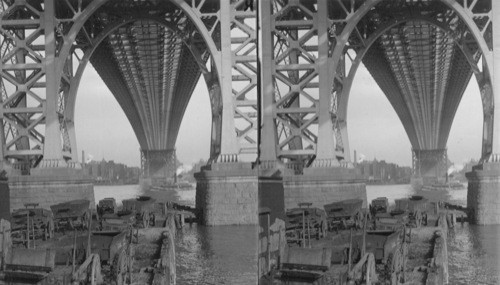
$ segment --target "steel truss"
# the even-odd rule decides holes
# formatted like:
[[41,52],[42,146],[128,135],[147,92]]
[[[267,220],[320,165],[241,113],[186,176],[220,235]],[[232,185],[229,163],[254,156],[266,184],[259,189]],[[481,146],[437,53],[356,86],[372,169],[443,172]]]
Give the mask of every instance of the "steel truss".
[[[333,144],[332,125],[328,111],[331,101],[325,94],[329,94],[328,73],[328,60],[329,44],[325,36],[327,32],[327,20],[326,1],[320,0],[317,6],[304,5],[298,1],[273,1],[271,6],[269,2],[263,1],[261,12],[262,38],[262,68],[261,72],[263,104],[263,130],[260,160],[264,162],[280,159],[296,170],[313,162],[316,157],[316,162],[333,158],[329,149]],[[325,155],[317,157],[320,152]],[[329,147],[326,141],[332,142]],[[320,136],[324,141],[319,140]]]
[[221,1],[221,47],[222,77],[221,90],[223,95],[222,122],[223,132],[232,133],[235,129],[237,137],[227,136],[221,143],[221,153],[216,157],[215,162],[236,162],[242,159],[248,161],[255,161],[257,154],[257,143],[258,139],[257,124],[257,57],[256,34],[256,10],[254,6],[249,7],[246,0]]
[[203,74],[208,87],[213,116],[211,162],[238,161],[241,153],[256,155],[257,129],[255,20],[255,11],[245,9],[245,1],[226,1],[220,0],[184,1],[180,0],[158,1],[108,0],[98,1],[56,0],[10,1],[1,2],[3,11],[0,15],[2,96],[2,122],[4,127],[1,158],[27,174],[32,167],[79,167],[74,126],[74,109],[79,83],[87,62],[91,62],[115,96],[130,121],[143,150],[170,149],[174,147],[183,114],[199,76]]
[[[481,90],[484,112],[483,161],[491,157],[493,141],[493,94],[491,86],[492,50],[492,29],[493,21],[491,1],[455,1],[451,0],[431,1],[420,0],[410,1],[369,0],[365,1],[285,1],[263,1],[261,10],[262,28],[262,99],[264,103],[263,140],[261,151],[261,162],[277,160],[287,162],[301,163],[303,167],[350,166],[350,160],[346,118],[349,93],[357,68],[361,62],[365,64],[396,110],[415,149],[439,149],[445,147],[455,112],[471,75],[475,74]],[[327,13],[328,30],[320,30],[323,13]],[[329,50],[321,52],[322,39],[327,37]],[[321,62],[327,63],[328,70],[321,69]],[[324,82],[330,82],[328,91],[324,87]],[[274,145],[272,152],[264,149]],[[329,117],[326,123],[319,118]],[[301,102],[293,107],[291,102]],[[298,56],[299,62],[291,63]],[[298,138],[302,145],[296,143]]]
[[[493,10],[500,9],[495,1],[415,0],[409,1],[375,0],[357,1],[335,0],[273,0],[261,1],[262,53],[261,72],[262,106],[257,106],[256,15],[245,1],[205,0],[134,1],[102,0],[45,0],[15,1],[3,0],[0,17],[2,97],[1,120],[3,125],[1,158],[26,175],[34,167],[78,167],[74,123],[74,106],[79,83],[86,64],[92,62],[125,111],[144,150],[173,148],[183,114],[196,81],[202,73],[208,86],[213,116],[211,162],[235,162],[248,153],[255,157],[257,146],[257,109],[262,107],[261,161],[282,161],[300,172],[303,167],[350,167],[346,117],[349,91],[359,62],[392,76],[376,79],[395,107],[416,149],[443,147],[464,87],[473,71],[480,86],[484,112],[483,161],[500,161],[500,139],[493,134],[500,132],[498,104],[494,106],[500,87],[491,71],[500,61],[493,58],[493,51],[500,48],[493,40],[493,31],[498,30]],[[409,21],[401,21],[406,9],[418,16]],[[435,71],[430,77],[423,72],[428,67]],[[457,70],[457,76],[450,76],[450,69]],[[433,132],[438,134],[438,141],[432,141]],[[404,94],[403,99],[393,96],[398,92]],[[426,41],[432,49],[419,44]],[[403,46],[401,38],[410,43]]]

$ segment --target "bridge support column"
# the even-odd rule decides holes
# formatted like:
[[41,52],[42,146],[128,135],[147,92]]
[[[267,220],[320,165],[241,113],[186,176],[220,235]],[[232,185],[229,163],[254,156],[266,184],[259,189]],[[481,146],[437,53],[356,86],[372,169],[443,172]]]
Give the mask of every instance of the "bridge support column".
[[485,163],[485,164],[474,167],[472,171],[466,174],[468,181],[467,206],[471,211],[471,218],[473,223],[482,225],[491,224],[500,224],[500,163]]
[[447,149],[422,150],[418,150],[412,149],[413,169],[413,175],[411,179],[411,184],[416,187],[421,187],[427,185],[446,183],[447,177]]
[[49,209],[51,205],[78,199],[82,199],[89,200],[91,208],[95,207],[94,188],[93,182],[89,177],[85,177],[82,170],[77,170],[67,169],[64,171],[61,170],[49,175],[38,176],[34,175],[26,176],[28,175],[8,176],[8,183],[10,190],[10,205],[11,211],[17,209],[24,208],[24,203],[38,203],[39,207]]
[[206,166],[199,172],[194,175],[197,181],[196,194],[196,208],[201,212],[201,220],[203,224],[212,226],[219,225],[253,225],[258,223],[258,187],[259,182],[257,170],[253,169],[251,163],[238,163],[216,163]]
[[2,199],[0,199],[0,219],[10,220],[10,214],[11,210],[10,203],[10,199],[6,199],[5,197],[10,197],[10,190],[7,179],[0,174],[0,197],[2,197]]
[[141,171],[142,175],[140,183],[142,187],[146,187],[157,186],[167,184],[171,184],[176,182],[176,154],[175,149],[167,149],[165,150],[141,150]]
[[472,222],[476,224],[484,225],[489,224],[500,224],[500,79],[500,2],[496,1],[492,1],[492,36],[493,48],[492,55],[488,61],[490,73],[490,80],[492,84],[493,98],[485,109],[485,120],[489,116],[493,115],[492,130],[485,127],[483,133],[483,138],[491,138],[491,151],[488,143],[488,139],[483,139],[483,156],[481,160],[482,164],[475,166],[472,171],[465,175],[469,181],[468,185],[467,206],[471,210]]

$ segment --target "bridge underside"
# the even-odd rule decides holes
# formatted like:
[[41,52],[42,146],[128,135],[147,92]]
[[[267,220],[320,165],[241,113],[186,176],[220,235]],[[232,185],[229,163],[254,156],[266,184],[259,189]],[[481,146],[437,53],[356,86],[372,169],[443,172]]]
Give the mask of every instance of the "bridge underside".
[[[144,15],[144,20],[137,20],[118,27],[111,32],[96,49],[93,53],[90,61],[122,107],[132,126],[143,152],[158,150],[173,149],[184,113],[203,68],[208,57],[208,53],[202,39],[194,34],[188,46],[182,37],[188,36],[191,23],[185,16],[179,14],[179,9],[173,4],[167,1],[162,5],[158,5],[154,17],[145,17],[149,9],[111,2],[101,8],[102,17],[93,20],[93,25],[100,24],[105,27],[113,25],[111,17],[115,15],[114,10],[120,8],[120,18],[141,18],[135,15]],[[192,54],[195,50],[197,58]]]

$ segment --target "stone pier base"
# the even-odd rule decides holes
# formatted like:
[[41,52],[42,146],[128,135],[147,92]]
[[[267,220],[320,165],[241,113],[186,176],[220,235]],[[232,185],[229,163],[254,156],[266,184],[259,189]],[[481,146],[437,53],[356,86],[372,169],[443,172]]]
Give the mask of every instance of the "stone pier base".
[[259,176],[259,187],[258,191],[259,195],[258,199],[259,203],[259,208],[266,208],[270,210],[270,224],[273,224],[277,218],[285,221],[285,207],[284,196],[283,179],[280,177],[273,177]]
[[10,197],[10,191],[9,187],[8,182],[7,180],[0,179],[0,219],[4,219],[10,221],[10,209],[11,211],[10,205],[10,201],[11,200],[6,197]]
[[286,209],[294,208],[298,207],[298,203],[303,202],[311,202],[313,207],[317,207],[322,209],[325,204],[348,199],[358,198],[363,200],[363,207],[367,207],[367,203],[366,186],[363,180],[357,179],[355,173],[355,169],[337,167],[333,168],[313,168],[305,169],[303,175],[285,175],[283,178],[285,205]]
[[252,168],[251,163],[221,163],[219,164],[212,164],[209,169],[204,169],[194,175],[197,181],[196,192],[196,208],[200,211],[201,217],[201,222],[205,225],[215,226],[216,225],[258,225],[258,173]]
[[56,176],[12,176],[8,177],[8,182],[10,190],[10,205],[11,211],[17,209],[24,208],[24,203],[39,203],[39,207],[49,209],[51,205],[77,199],[86,199],[90,201],[91,207],[95,207],[94,188],[92,180],[81,176],[66,175]]
[[472,172],[466,173],[466,176],[469,181],[468,185],[467,206],[471,210],[470,214],[472,223],[481,225],[500,224],[500,163],[486,163],[481,166],[475,167]]

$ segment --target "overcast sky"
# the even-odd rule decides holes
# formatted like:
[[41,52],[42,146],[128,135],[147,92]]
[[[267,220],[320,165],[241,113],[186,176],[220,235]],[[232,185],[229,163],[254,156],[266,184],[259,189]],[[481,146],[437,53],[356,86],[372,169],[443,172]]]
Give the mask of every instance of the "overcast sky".
[[[139,144],[127,118],[115,99],[90,64],[84,74],[76,103],[76,116],[75,120],[79,155],[84,151],[87,158],[112,160],[132,166],[140,166]],[[354,150],[370,159],[374,158],[407,166],[411,166],[411,145],[400,121],[389,102],[364,67],[360,67],[356,76],[350,96],[347,119],[351,152],[351,157]],[[460,164],[473,158],[478,159],[481,151],[482,121],[482,109],[478,86],[473,77],[465,93],[454,120],[448,142],[448,156],[453,163]],[[209,100],[205,83],[201,80],[195,90],[182,123],[176,147],[178,158],[185,164],[192,164],[201,158],[205,159],[209,157],[211,120]]]

